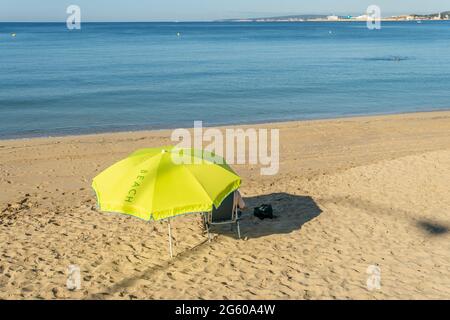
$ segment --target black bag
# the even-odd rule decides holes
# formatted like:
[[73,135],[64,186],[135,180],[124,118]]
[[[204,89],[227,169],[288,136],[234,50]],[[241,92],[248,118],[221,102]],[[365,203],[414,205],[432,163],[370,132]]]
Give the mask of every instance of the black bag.
[[273,218],[273,210],[271,204],[262,204],[261,206],[257,207],[254,208],[254,216],[255,216],[262,220],[266,218],[274,219]]

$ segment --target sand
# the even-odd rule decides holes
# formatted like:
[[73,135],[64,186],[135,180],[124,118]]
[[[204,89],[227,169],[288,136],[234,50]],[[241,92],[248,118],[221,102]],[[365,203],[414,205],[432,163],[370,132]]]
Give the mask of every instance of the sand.
[[[280,128],[280,173],[274,176],[260,176],[258,166],[242,165],[232,167],[243,177],[242,193],[249,207],[243,214],[241,225],[244,239],[238,240],[229,227],[214,229],[214,240],[208,243],[197,215],[184,216],[173,221],[176,258],[168,258],[167,224],[163,222],[146,223],[136,218],[97,211],[95,196],[90,187],[91,179],[103,169],[139,148],[170,144],[170,131],[153,131],[0,141],[0,299],[328,299],[450,299],[450,112],[423,113],[255,125],[251,127]],[[72,264],[79,266],[81,273],[81,289],[70,291],[66,286],[68,267]],[[263,203],[272,203],[276,217],[272,220],[259,220],[252,215],[252,208]],[[381,269],[381,288],[370,291],[367,287],[367,269],[372,264]]]

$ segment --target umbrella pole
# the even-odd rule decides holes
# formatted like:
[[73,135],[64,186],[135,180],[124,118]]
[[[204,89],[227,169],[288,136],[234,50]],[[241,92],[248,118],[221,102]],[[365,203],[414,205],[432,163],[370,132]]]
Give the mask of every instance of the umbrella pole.
[[170,217],[168,220],[168,225],[169,241],[169,246],[170,258],[173,258],[172,240],[171,226],[170,221]]

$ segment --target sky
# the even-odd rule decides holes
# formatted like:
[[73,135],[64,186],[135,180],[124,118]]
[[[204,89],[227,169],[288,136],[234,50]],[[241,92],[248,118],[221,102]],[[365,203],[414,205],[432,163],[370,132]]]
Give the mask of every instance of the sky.
[[307,14],[329,14],[356,15],[363,14],[368,6],[374,4],[380,6],[383,16],[398,14],[421,13],[433,13],[450,10],[450,0],[350,0],[215,0],[68,0],[0,0],[0,21],[4,22],[19,21],[34,21],[38,22],[51,21],[66,21],[67,16],[66,9],[70,4],[78,5],[81,9],[82,22],[93,21],[200,21],[233,18],[262,17],[284,15]]

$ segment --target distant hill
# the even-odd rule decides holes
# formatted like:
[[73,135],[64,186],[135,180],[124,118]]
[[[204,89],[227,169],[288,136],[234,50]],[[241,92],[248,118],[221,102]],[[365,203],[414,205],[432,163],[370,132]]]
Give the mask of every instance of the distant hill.
[[[417,14],[413,14],[411,15],[420,18],[431,19],[439,16],[439,13],[436,13],[432,14],[425,15]],[[450,11],[440,12],[442,18],[450,18]]]

